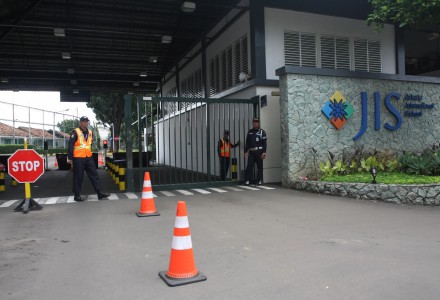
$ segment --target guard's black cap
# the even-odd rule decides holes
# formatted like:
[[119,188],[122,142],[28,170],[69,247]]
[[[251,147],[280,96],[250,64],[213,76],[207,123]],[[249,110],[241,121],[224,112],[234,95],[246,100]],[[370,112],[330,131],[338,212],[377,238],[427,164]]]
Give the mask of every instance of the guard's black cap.
[[224,130],[224,134],[229,134],[229,130]]
[[84,116],[83,115],[80,119],[81,123],[83,121],[89,121],[88,117]]
[[253,122],[259,122],[259,118],[253,118]]

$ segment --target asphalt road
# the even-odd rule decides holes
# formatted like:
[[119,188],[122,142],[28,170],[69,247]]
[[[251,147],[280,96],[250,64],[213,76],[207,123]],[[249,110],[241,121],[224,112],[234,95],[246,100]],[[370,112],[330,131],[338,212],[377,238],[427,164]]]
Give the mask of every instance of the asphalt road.
[[[42,211],[32,211],[28,214],[16,213],[4,208],[0,209],[0,283],[1,299],[190,299],[438,299],[440,292],[438,281],[440,274],[440,208],[390,204],[318,195],[278,188],[272,190],[218,193],[177,197],[159,197],[154,200],[161,217],[138,218],[135,214],[139,207],[139,200],[102,201],[46,205]],[[159,277],[157,273],[168,269],[177,200],[186,200],[196,263],[199,270],[207,276],[208,281],[170,288]]]

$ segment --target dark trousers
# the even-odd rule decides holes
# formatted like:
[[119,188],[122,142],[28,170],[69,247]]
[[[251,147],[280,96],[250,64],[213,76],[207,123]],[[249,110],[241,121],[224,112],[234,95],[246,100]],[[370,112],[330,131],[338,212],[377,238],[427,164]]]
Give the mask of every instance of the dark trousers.
[[81,186],[83,181],[84,172],[85,170],[96,192],[101,191],[101,186],[100,182],[96,168],[96,165],[92,157],[85,158],[73,158],[73,194],[80,194],[81,190]]
[[258,165],[257,166],[257,181],[263,180],[263,160],[261,159],[262,151],[249,151],[248,154],[248,163],[247,165],[245,177],[245,181],[250,181],[253,177],[253,172],[254,164]]
[[224,181],[226,178],[228,171],[230,163],[230,158],[228,157],[220,157],[220,176],[222,181]]

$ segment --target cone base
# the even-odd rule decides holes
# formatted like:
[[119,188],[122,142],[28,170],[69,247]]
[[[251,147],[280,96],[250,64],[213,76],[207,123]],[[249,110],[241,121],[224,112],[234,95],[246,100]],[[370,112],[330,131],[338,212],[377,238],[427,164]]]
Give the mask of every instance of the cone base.
[[136,215],[139,217],[145,217],[156,216],[160,216],[160,213],[145,213],[145,214],[138,212],[136,212]]
[[159,276],[164,280],[167,285],[171,287],[189,284],[202,281],[206,281],[207,277],[203,274],[199,272],[197,275],[189,278],[177,278],[179,279],[169,277],[166,275],[167,271],[161,271],[163,272],[159,272]]

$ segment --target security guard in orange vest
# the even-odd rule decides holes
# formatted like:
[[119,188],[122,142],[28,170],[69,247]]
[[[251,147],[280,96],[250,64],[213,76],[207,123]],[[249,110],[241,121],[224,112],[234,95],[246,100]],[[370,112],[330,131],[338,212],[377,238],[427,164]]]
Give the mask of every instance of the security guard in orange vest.
[[84,172],[85,170],[98,196],[98,200],[103,200],[111,195],[102,192],[100,182],[93,157],[92,150],[92,143],[93,139],[92,135],[92,131],[88,129],[89,121],[87,117],[84,116],[80,118],[80,126],[72,131],[68,147],[68,158],[67,162],[73,164],[73,186],[74,200],[78,202],[85,200],[80,195]]
[[224,137],[219,140],[217,149],[219,158],[220,160],[220,176],[222,181],[224,181],[228,172],[229,167],[230,163],[230,149],[237,147],[240,143],[240,141],[239,141],[235,144],[231,144],[231,143],[229,139],[229,130],[225,130],[224,133]]

